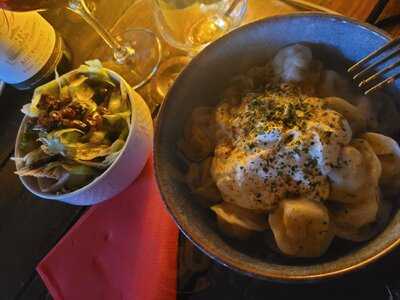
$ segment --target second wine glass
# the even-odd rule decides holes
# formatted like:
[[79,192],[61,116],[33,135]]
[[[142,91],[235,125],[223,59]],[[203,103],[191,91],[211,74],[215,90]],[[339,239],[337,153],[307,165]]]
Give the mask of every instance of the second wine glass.
[[155,18],[160,34],[168,43],[174,47],[188,52],[189,55],[193,56],[208,44],[238,26],[244,18],[247,7],[247,0],[153,0]]
[[159,33],[168,44],[178,49],[185,51],[187,56],[182,56],[172,57],[162,63],[152,85],[154,93],[158,98],[163,99],[174,82],[180,73],[196,54],[211,42],[217,39],[230,31],[240,25],[244,18],[247,8],[247,0],[152,0],[155,20]]
[[139,87],[148,81],[154,74],[157,70],[161,59],[161,46],[160,42],[154,33],[146,29],[128,29],[123,32],[113,36],[91,13],[84,0],[69,0],[67,3],[67,8],[81,16],[100,36],[112,50],[112,55],[98,58],[103,61],[105,66],[119,73],[134,88]]

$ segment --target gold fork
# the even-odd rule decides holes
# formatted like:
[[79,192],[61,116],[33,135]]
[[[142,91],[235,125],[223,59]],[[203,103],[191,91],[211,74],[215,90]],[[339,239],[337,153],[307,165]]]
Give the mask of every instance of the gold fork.
[[[400,66],[400,48],[398,47],[400,44],[400,38],[396,38],[383,46],[374,51],[350,67],[347,71],[353,76],[353,80],[357,81],[359,87],[365,89],[364,94],[369,94],[377,90],[393,83],[396,79],[400,77],[400,69],[392,75],[385,79],[382,79],[382,76],[395,69]],[[381,69],[377,71],[376,68],[392,58],[398,58],[392,61]]]

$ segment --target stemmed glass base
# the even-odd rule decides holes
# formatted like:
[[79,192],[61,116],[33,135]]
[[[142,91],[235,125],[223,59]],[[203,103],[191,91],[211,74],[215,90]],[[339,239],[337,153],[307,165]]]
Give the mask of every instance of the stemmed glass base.
[[167,60],[161,64],[155,77],[152,83],[152,87],[154,96],[158,98],[158,102],[161,103],[164,98],[175,81],[179,75],[190,61],[192,59],[187,56],[176,56]]
[[104,66],[118,73],[130,84],[132,88],[138,88],[150,80],[157,70],[161,60],[161,43],[154,33],[146,29],[129,29],[114,36],[115,40],[123,47],[131,51],[126,58],[120,60],[112,53],[109,50],[99,54],[98,58],[102,61]]

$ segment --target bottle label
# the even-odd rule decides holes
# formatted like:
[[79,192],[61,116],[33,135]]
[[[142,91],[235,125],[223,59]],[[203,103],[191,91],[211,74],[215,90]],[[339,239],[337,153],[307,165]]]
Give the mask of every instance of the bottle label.
[[54,29],[45,19],[35,12],[11,12],[0,9],[0,79],[11,84],[17,84],[25,81],[31,78],[43,68],[51,56],[56,44],[56,34]]

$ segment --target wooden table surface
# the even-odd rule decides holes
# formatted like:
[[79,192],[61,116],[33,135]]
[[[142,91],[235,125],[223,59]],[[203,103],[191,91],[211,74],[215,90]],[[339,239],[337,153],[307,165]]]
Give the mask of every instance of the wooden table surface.
[[[0,136],[0,217],[0,300],[17,299],[24,300],[51,299],[35,270],[37,264],[77,220],[85,208],[71,206],[56,202],[41,200],[33,196],[23,188],[17,177],[13,175],[14,164],[10,159],[13,152],[15,138],[22,115],[19,111],[20,107],[31,99],[31,91],[25,92],[17,91],[7,86],[0,100],[2,107],[0,114],[1,131]],[[212,263],[201,254],[192,249],[197,261],[203,262],[193,276],[187,276],[180,281],[179,299],[268,299],[287,299],[297,297],[311,299],[324,297],[330,299],[347,299],[344,294],[353,299],[400,299],[396,286],[400,294],[400,280],[395,268],[400,266],[395,259],[397,252],[384,259],[380,263],[345,281],[341,281],[312,286],[285,286],[262,282],[236,274]],[[314,3],[363,21],[368,19],[379,1],[375,0],[308,0]],[[132,0],[97,0],[96,14],[108,27],[112,26],[132,2]],[[56,28],[65,35],[70,45],[79,45],[79,36],[65,26],[61,26],[62,22],[57,22],[57,16],[54,12],[48,14],[48,19],[53,20]],[[380,19],[400,14],[400,1],[390,0]],[[390,24],[385,28],[394,36],[400,35],[400,22]],[[72,47],[77,57],[83,56],[83,47]],[[85,35],[92,30],[83,24],[80,29],[80,35]],[[192,247],[183,241],[180,251],[184,253],[186,247]],[[68,14],[69,22],[80,22],[80,21]],[[386,288],[392,287],[392,298]],[[181,261],[188,258],[181,255]]]

